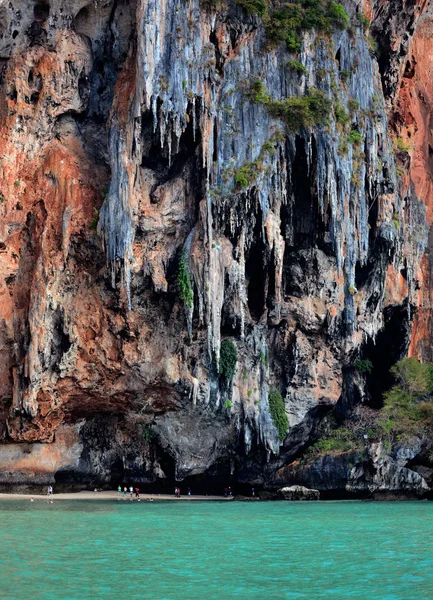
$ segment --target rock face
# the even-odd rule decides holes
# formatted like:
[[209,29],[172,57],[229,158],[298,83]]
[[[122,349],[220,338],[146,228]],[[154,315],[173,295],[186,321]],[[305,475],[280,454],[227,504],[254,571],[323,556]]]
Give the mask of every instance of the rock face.
[[381,496],[422,497],[431,489],[423,476],[429,476],[430,469],[424,470],[422,466],[416,470],[406,467],[407,463],[415,458],[421,451],[420,440],[414,439],[409,442],[396,448],[391,454],[385,451],[382,443],[375,443],[368,447],[364,453],[356,452],[349,452],[341,454],[322,455],[303,464],[294,463],[279,470],[276,474],[276,484],[299,481],[308,486],[313,486],[326,495],[332,493],[340,497],[351,496],[380,498]]
[[[370,348],[384,371],[408,350],[426,353],[430,337],[428,225],[431,221],[430,106],[420,95],[430,93],[431,78],[415,64],[430,60],[425,49],[431,30],[427,2],[401,2],[401,10],[389,12],[386,2],[344,2],[352,24],[327,36],[310,30],[303,35],[298,70],[289,67],[286,46],[268,47],[262,20],[232,2],[217,7],[197,0],[24,0],[18,3],[0,2],[0,137],[1,171],[0,210],[0,453],[1,483],[25,484],[110,485],[125,480],[161,485],[183,479],[197,486],[220,486],[228,481],[275,487],[275,472],[290,463],[314,437],[319,422],[331,410],[345,411],[376,392],[352,366]],[[251,95],[251,85],[257,82],[276,101],[318,89],[331,105],[328,126],[288,127]],[[270,387],[281,391],[289,424],[283,440],[272,420],[268,399]],[[404,175],[397,169],[390,135],[411,130],[415,160],[405,153],[396,158],[406,166]],[[233,379],[219,372],[221,340],[234,342],[238,358]],[[372,33],[384,31],[379,62],[363,24],[362,13],[373,16]],[[179,293],[179,265],[183,260],[190,283],[186,304]],[[417,306],[416,324],[411,342],[413,316]]]

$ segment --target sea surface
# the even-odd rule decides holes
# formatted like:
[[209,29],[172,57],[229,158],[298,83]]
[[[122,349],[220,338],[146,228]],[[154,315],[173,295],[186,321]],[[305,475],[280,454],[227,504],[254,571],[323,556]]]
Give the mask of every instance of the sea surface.
[[200,502],[58,501],[51,505],[42,501],[0,501],[0,600],[43,600],[146,599],[158,600],[259,599],[305,599],[422,600],[433,599],[433,503],[429,502],[232,502]]

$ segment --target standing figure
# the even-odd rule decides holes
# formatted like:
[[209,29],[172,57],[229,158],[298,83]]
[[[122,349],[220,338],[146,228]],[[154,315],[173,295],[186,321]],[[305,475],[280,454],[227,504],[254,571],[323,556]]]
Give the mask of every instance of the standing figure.
[[132,484],[129,488],[130,496],[130,500],[133,501],[133,494],[134,490]]
[[140,502],[140,491],[138,487],[136,487],[135,490],[135,496],[138,502],[139,500]]

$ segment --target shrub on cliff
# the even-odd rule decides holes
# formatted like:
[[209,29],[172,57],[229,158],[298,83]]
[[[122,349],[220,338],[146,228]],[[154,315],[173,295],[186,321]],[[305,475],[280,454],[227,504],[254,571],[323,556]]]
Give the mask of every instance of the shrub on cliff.
[[238,358],[237,350],[235,345],[233,341],[225,339],[221,343],[220,350],[219,369],[219,373],[226,381],[230,381],[233,377],[235,371]]
[[340,3],[328,0],[297,0],[299,1],[284,4],[282,8],[272,11],[265,21],[267,38],[271,44],[276,44],[285,41],[289,52],[296,52],[300,50],[302,38],[302,32],[314,29],[324,32],[330,33],[337,29],[345,29],[349,24],[349,18],[344,8]]
[[356,436],[352,430],[346,427],[340,427],[330,431],[329,434],[316,441],[307,451],[307,455],[332,454],[352,451],[362,448],[362,443]]
[[354,363],[354,368],[358,371],[363,374],[369,374],[372,372],[373,368],[373,364],[370,360],[366,359],[365,360],[357,359]]
[[266,0],[235,0],[236,5],[242,7],[249,15],[256,14],[262,17],[267,11],[267,4]]
[[286,66],[289,70],[294,71],[299,75],[304,75],[308,72],[307,71],[306,67],[300,61],[291,59],[287,61]]
[[187,261],[184,253],[180,257],[179,263],[177,281],[178,292],[180,300],[184,303],[186,307],[191,308],[193,305],[193,298],[194,298]]
[[283,441],[286,435],[288,427],[288,418],[285,409],[285,404],[280,392],[275,388],[271,388],[269,391],[268,400],[270,413],[273,423],[277,430],[281,441]]
[[269,112],[272,116],[283,120],[291,131],[296,131],[303,127],[309,127],[315,125],[324,125],[328,122],[328,118],[332,108],[332,103],[324,92],[312,88],[306,96],[285,98],[284,100],[270,101],[267,105]]
[[380,412],[380,417],[379,421],[384,437],[391,441],[407,438],[416,435],[422,435],[433,429],[433,365],[429,363],[421,363],[415,358],[405,358],[394,365],[391,370],[396,382],[394,386],[384,394],[384,405]]
[[291,131],[297,131],[302,127],[308,127],[316,125],[326,125],[328,121],[332,108],[332,102],[323,91],[313,88],[309,89],[306,95],[290,97],[279,100],[274,100],[269,94],[263,82],[256,79],[245,93],[246,97],[252,102],[259,104],[263,104],[274,118],[279,118],[286,124]]
[[242,189],[247,187],[251,185],[255,180],[260,172],[263,171],[263,165],[258,158],[255,162],[247,162],[234,173],[234,178],[237,189]]

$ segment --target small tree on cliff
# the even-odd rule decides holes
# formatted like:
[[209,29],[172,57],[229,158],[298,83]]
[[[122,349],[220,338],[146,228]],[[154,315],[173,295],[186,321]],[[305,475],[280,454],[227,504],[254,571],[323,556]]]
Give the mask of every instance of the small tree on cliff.
[[184,303],[187,308],[192,308],[194,296],[192,288],[189,270],[185,253],[182,253],[179,262],[177,282],[178,292],[180,300]]
[[381,424],[385,437],[392,441],[416,435],[422,435],[433,428],[433,365],[429,363],[421,363],[415,358],[405,358],[394,365],[390,370],[396,380],[396,384],[384,394],[384,406],[381,412]]
[[233,377],[236,367],[238,358],[237,349],[233,341],[226,339],[221,342],[220,350],[219,367],[219,373],[226,381],[230,381]]
[[285,404],[281,394],[278,389],[274,388],[270,388],[268,398],[269,408],[270,412],[273,423],[277,430],[281,441],[285,439],[288,427],[288,418],[285,409]]

